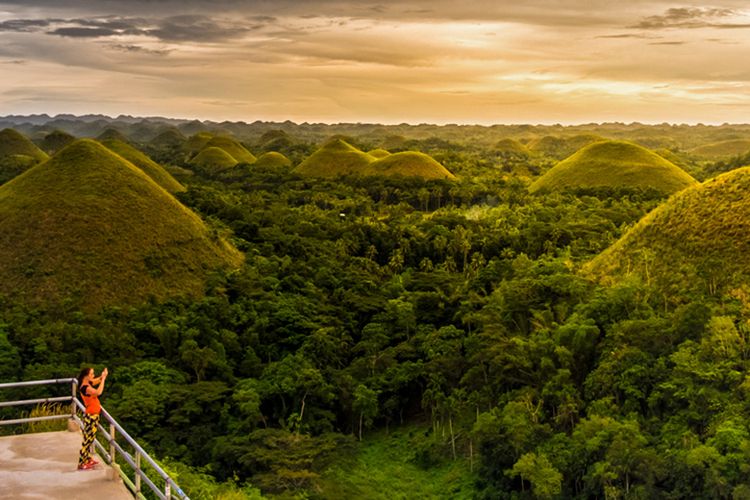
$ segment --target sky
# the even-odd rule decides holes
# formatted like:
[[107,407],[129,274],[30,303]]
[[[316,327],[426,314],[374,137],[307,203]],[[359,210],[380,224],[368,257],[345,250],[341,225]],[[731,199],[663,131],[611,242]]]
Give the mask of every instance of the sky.
[[660,2],[637,0],[358,1],[318,0],[0,0],[0,114],[64,113],[151,116],[239,121],[258,121],[473,124],[631,122],[654,123],[748,123],[750,117],[750,5],[745,0]]

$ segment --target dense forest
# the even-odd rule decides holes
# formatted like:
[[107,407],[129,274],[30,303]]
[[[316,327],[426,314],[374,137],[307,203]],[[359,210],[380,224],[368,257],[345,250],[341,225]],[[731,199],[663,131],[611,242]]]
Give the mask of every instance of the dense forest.
[[[665,193],[637,188],[589,188],[530,194],[527,187],[569,152],[507,152],[494,147],[506,129],[496,139],[486,127],[475,142],[470,132],[400,130],[406,136],[388,149],[428,153],[459,179],[455,181],[396,177],[307,178],[293,168],[316,149],[313,133],[328,134],[310,125],[310,136],[286,142],[287,132],[261,140],[260,132],[242,142],[256,155],[272,148],[290,158],[290,165],[243,165],[220,173],[196,170],[171,147],[133,141],[188,188],[174,196],[201,216],[216,233],[227,234],[246,258],[241,268],[211,273],[202,298],[179,298],[85,312],[74,307],[49,309],[0,298],[0,381],[71,377],[85,364],[110,368],[104,406],[176,475],[191,497],[284,498],[750,498],[750,371],[750,287],[717,286],[694,275],[674,276],[666,290],[657,276],[634,274],[605,280],[587,272],[587,264],[668,198]],[[675,163],[700,181],[745,165],[747,158],[697,158],[674,146]],[[379,147],[392,131],[370,131],[349,139],[363,150]],[[672,137],[657,129],[654,141],[681,142],[688,133],[677,127]],[[410,478],[395,478],[396,465],[413,472]],[[611,138],[615,127],[596,131]]]

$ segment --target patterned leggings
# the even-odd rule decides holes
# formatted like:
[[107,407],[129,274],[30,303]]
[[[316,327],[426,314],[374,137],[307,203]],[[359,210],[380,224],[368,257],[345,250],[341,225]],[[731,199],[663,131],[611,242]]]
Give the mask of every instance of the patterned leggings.
[[84,426],[83,431],[83,440],[79,458],[79,465],[83,465],[91,459],[91,453],[97,430],[97,426],[99,419],[99,414],[96,415],[85,413],[83,421]]

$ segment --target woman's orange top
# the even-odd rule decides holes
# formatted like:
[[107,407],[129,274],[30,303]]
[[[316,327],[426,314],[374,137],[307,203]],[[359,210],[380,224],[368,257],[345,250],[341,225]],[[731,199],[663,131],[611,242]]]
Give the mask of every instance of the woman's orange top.
[[97,394],[90,396],[86,394],[88,388],[94,389],[88,385],[83,385],[80,389],[81,396],[86,409],[86,413],[96,415],[100,414],[101,410],[101,405]]

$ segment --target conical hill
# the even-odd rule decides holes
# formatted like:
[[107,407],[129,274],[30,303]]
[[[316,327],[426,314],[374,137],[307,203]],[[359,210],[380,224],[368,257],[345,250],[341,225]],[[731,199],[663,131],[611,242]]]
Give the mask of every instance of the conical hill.
[[75,137],[69,133],[59,130],[54,130],[45,136],[41,143],[41,149],[48,154],[53,154],[57,152],[74,141]]
[[218,136],[210,139],[207,143],[205,147],[214,147],[222,149],[232,157],[239,163],[245,163],[250,164],[256,162],[256,157],[237,141],[228,137]]
[[193,167],[202,172],[211,175],[230,169],[238,164],[237,160],[223,149],[216,147],[206,147],[192,159],[188,163]]
[[701,293],[716,294],[720,289],[729,290],[746,285],[750,277],[750,211],[750,167],[745,167],[722,175],[679,192],[648,214],[608,249],[588,264],[585,269],[603,281],[615,281],[628,274],[637,274],[646,282],[657,285],[671,294],[695,291]]
[[450,180],[454,180],[457,178],[443,166],[431,157],[423,153],[410,151],[388,155],[370,164],[366,170],[369,175],[417,177],[427,180],[445,179]]
[[129,143],[128,137],[124,135],[121,131],[115,128],[108,127],[95,138],[99,141],[114,140],[119,141],[125,143]]
[[253,165],[253,167],[280,168],[287,167],[291,166],[291,161],[284,155],[280,153],[276,152],[267,152],[258,157],[257,161]]
[[167,148],[178,147],[184,144],[187,139],[176,127],[170,127],[160,133],[149,141],[150,146],[160,148]]
[[363,152],[341,139],[337,138],[328,142],[298,165],[294,171],[302,175],[317,177],[333,177],[349,175],[364,175],[369,164],[376,161],[375,157]]
[[141,170],[95,141],[78,139],[48,161],[31,169],[0,187],[0,290],[0,295],[29,304],[52,309],[61,304],[86,310],[96,310],[104,306],[134,304],[176,296],[199,296],[202,292],[207,272],[214,268],[239,266],[243,257],[232,245],[207,227],[197,215],[181,204]]
[[546,173],[529,187],[529,192],[544,192],[571,189],[613,187],[652,189],[665,194],[671,194],[697,182],[686,172],[662,157],[638,145],[622,141],[602,141],[585,147],[559,163]]
[[495,149],[500,153],[505,155],[528,156],[532,153],[526,146],[515,140],[510,138],[506,138],[501,140],[495,145]]
[[734,139],[703,145],[689,151],[695,155],[706,158],[715,159],[726,158],[741,155],[750,152],[750,139]]
[[390,152],[384,149],[380,148],[376,148],[367,152],[367,154],[371,155],[377,159],[381,159],[391,154]]
[[130,145],[117,140],[106,140],[101,143],[106,147],[142,170],[158,184],[170,193],[185,191],[185,187],[176,180],[160,165],[143,153]]
[[49,156],[40,149],[29,139],[14,129],[7,128],[0,131],[0,158],[17,155],[21,155],[33,158],[37,163],[47,159]]

